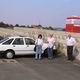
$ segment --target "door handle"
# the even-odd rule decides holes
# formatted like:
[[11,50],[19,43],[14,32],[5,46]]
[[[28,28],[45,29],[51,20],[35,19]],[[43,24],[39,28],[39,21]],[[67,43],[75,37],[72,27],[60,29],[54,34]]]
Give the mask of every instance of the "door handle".
[[29,45],[26,46],[29,47]]
[[15,47],[15,45],[12,46]]

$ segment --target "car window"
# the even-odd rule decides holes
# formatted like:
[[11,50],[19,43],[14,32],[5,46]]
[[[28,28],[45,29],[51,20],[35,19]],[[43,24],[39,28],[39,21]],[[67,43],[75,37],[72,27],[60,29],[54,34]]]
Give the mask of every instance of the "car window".
[[13,43],[13,45],[24,45],[24,43],[23,38],[16,38]]
[[30,45],[34,45],[35,43],[35,41],[31,39],[27,38],[25,38],[25,43]]
[[3,43],[3,45],[7,45],[12,44],[10,43],[14,40],[12,39],[11,39],[7,40],[7,41]]
[[1,43],[9,39],[10,38],[2,38],[4,39],[0,40],[0,44]]

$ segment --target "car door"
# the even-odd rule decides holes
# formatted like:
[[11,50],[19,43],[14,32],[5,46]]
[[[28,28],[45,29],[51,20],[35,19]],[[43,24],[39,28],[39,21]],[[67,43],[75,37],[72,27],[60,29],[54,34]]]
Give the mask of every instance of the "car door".
[[30,54],[34,54],[35,52],[34,53],[35,41],[32,39],[28,38],[24,38],[25,42],[26,47],[27,45],[26,50],[27,55],[29,53]]
[[24,43],[24,39],[22,38],[15,38],[15,39],[12,44],[13,46],[13,50],[14,50],[16,55],[21,54],[19,55],[23,54],[22,55],[26,53],[25,47],[26,49],[26,47]]

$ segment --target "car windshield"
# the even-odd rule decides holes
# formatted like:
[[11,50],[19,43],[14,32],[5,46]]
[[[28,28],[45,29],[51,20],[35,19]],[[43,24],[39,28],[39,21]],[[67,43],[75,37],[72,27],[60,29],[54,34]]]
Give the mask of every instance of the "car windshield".
[[1,40],[0,39],[0,43],[1,43],[7,40],[8,39],[10,38],[7,37],[5,38]]

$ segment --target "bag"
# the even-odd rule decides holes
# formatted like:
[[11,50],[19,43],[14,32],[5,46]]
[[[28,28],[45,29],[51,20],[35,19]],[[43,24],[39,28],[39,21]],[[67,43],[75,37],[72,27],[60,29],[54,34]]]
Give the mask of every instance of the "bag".
[[37,41],[35,45],[34,50],[36,53],[37,42],[38,44],[38,38]]
[[36,46],[35,44],[34,50],[36,53]]
[[56,46],[54,44],[53,49],[56,50]]

